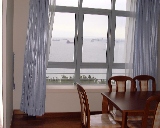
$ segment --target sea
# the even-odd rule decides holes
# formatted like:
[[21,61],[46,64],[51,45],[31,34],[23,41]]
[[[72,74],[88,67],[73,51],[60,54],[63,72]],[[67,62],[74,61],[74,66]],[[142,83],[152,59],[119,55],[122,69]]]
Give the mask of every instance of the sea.
[[[82,54],[82,62],[95,63],[105,63],[106,61],[106,55],[107,43],[107,39],[105,38],[85,38],[83,39]],[[49,61],[50,62],[73,62],[74,58],[74,38],[62,38],[58,37],[53,39],[52,40],[50,48]],[[52,79],[73,78],[75,70],[74,69],[56,68],[47,68],[46,72],[46,76],[48,79]],[[117,39],[115,40],[114,55],[114,63],[125,63],[125,40],[121,39]],[[93,68],[95,69],[82,69],[80,70],[81,74],[81,77],[86,77],[95,78],[101,80],[106,79],[106,77],[107,69],[101,68],[103,69],[97,69]],[[124,74],[124,69],[114,69],[113,71],[114,75],[117,75]]]

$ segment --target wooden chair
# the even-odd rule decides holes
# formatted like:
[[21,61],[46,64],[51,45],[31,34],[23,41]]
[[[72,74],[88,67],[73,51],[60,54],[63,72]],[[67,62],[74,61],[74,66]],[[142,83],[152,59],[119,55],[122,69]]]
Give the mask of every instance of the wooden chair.
[[[147,99],[144,111],[143,117],[141,121],[138,121],[128,120],[127,124],[129,128],[160,128],[160,95],[154,95],[156,96],[152,96]],[[150,114],[149,116],[150,111],[150,107],[153,103],[156,104],[155,107],[154,112],[154,116],[153,118],[149,118]]]
[[[126,92],[127,82],[130,82],[130,91],[136,91],[136,87],[134,81],[131,77],[127,76],[115,76],[111,77],[108,81],[109,90],[111,93],[113,89],[112,88],[112,82],[114,82],[116,87],[116,92]],[[110,106],[109,105],[109,110],[111,114],[114,118],[116,121],[122,121],[122,113],[118,110],[112,108],[114,107]],[[138,117],[131,117],[135,119],[136,118]]]
[[119,128],[122,126],[117,122],[108,114],[104,114],[90,115],[89,103],[88,102],[87,95],[83,87],[77,83],[76,83],[79,96],[81,108],[81,124],[82,128]]
[[114,82],[116,86],[116,92],[126,92],[126,84],[129,80],[131,84],[129,85],[131,85],[130,90],[131,91],[136,91],[136,87],[134,82],[132,78],[128,76],[115,76],[111,77],[108,81],[109,91],[112,92],[112,82]]
[[[137,75],[139,76],[135,76],[133,79],[135,83],[136,86],[136,82],[138,87],[139,85],[140,91],[149,91],[149,80],[151,80],[152,91],[156,91],[156,85],[155,78],[149,75]],[[142,116],[137,116],[137,118],[133,118],[133,116],[128,116],[128,119],[131,120],[142,120]],[[149,116],[149,118],[153,118],[153,116]]]
[[141,92],[142,91],[148,91],[149,89],[148,85],[149,87],[149,81],[150,79],[152,83],[151,87],[152,85],[152,91],[156,91],[156,85],[155,78],[151,76],[147,75],[140,75],[136,76],[132,79],[135,81],[135,85],[137,81],[138,82],[137,86],[139,86]]

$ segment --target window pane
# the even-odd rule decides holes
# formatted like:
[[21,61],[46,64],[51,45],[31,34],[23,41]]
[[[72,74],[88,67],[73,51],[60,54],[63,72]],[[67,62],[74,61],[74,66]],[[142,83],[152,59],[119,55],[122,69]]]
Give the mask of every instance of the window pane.
[[78,7],[78,0],[56,0],[56,5],[63,6],[69,6]]
[[116,10],[122,10],[126,11],[126,0],[116,0],[115,7]]
[[106,58],[107,40],[107,36],[108,22],[108,18],[107,16],[97,15],[91,15],[87,14],[85,15],[84,16],[83,33],[83,47],[82,58],[82,62],[106,62]]
[[82,5],[83,7],[94,8],[108,9],[111,9],[111,0],[91,0],[93,1],[89,0],[83,0],[83,4]]
[[115,41],[114,56],[114,63],[125,63],[125,51],[126,53],[125,48],[125,29],[126,21],[126,17],[116,17],[116,24],[115,37]]
[[112,76],[120,76],[118,75],[122,76],[120,75],[125,75],[125,69],[112,69]]
[[52,40],[50,48],[49,61],[58,62],[73,62],[74,60],[74,45],[75,21],[75,15],[71,13],[55,13],[54,23],[52,35]]
[[46,80],[47,84],[57,84],[55,85],[59,84],[64,85],[68,84],[72,85],[74,80],[74,74],[75,70],[73,69],[59,68],[47,68],[46,73]]
[[81,69],[80,72],[80,76],[81,76],[80,80],[82,84],[93,84],[91,85],[96,84],[106,84],[106,75],[107,69]]

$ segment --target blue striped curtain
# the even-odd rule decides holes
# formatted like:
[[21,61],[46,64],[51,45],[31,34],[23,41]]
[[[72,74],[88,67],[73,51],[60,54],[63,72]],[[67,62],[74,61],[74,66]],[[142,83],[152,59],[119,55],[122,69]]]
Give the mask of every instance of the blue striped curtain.
[[47,62],[46,57],[48,38],[49,20],[48,16],[48,12],[49,0],[30,0],[29,17],[28,25],[26,42],[24,60],[23,78],[22,89],[22,94],[20,108],[21,110],[31,116],[40,116],[44,114],[45,110],[45,106],[46,88],[46,60]]
[[158,22],[160,11],[160,0],[137,0],[136,10],[136,14],[135,33],[134,51],[133,56],[133,76],[144,74],[153,76],[154,77],[157,79],[157,57],[158,53],[157,44],[158,24]]

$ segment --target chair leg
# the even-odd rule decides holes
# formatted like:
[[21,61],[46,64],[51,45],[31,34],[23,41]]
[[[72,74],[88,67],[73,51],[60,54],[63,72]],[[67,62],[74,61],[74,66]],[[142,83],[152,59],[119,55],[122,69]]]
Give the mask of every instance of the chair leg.
[[107,98],[103,96],[102,105],[102,114],[105,114],[109,112],[109,109],[108,111],[109,107],[109,104]]

